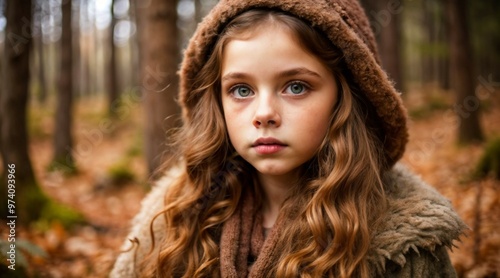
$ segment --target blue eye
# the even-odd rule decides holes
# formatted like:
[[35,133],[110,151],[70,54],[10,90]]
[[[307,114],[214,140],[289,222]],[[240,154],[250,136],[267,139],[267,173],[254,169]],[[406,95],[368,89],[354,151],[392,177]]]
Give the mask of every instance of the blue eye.
[[286,91],[291,94],[296,95],[304,93],[306,90],[307,89],[305,85],[299,82],[294,82],[287,87]]
[[244,98],[248,97],[252,94],[252,90],[246,86],[237,86],[232,89],[231,88],[231,93],[237,98]]

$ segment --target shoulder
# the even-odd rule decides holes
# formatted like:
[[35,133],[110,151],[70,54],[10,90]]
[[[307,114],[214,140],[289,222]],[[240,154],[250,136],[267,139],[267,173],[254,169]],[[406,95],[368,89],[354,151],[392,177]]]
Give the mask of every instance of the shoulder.
[[396,277],[400,278],[421,277],[452,278],[458,277],[455,270],[452,266],[445,246],[439,246],[433,252],[423,249],[411,250],[405,255],[406,263],[402,266],[392,261],[389,261],[386,266],[386,270],[383,275],[384,278],[391,278]]
[[[121,253],[117,258],[111,272],[110,277],[135,277],[135,264],[140,262],[150,251],[152,244],[150,225],[153,219],[164,207],[164,197],[168,189],[173,182],[181,176],[182,171],[180,166],[176,166],[171,169],[159,180],[155,184],[152,189],[144,199],[141,204],[141,210],[134,218],[131,223],[130,231],[124,243],[121,248]],[[165,225],[161,217],[157,217],[153,224],[154,240],[156,245],[162,240],[165,229]]]
[[393,263],[401,267],[411,263],[411,255],[425,253],[435,254],[444,250],[447,259],[446,248],[451,248],[454,242],[463,232],[466,227],[447,199],[401,164],[397,164],[394,168],[387,172],[383,178],[387,197],[387,209],[374,233],[368,256],[371,265],[375,267],[379,273],[383,273],[387,263]]

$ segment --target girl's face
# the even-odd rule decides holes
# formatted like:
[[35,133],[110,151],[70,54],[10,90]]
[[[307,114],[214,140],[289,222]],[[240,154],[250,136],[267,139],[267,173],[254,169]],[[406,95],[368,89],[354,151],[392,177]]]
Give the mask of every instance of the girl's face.
[[325,136],[328,129],[332,112],[337,99],[337,85],[334,77],[327,67],[317,58],[303,49],[288,31],[273,24],[266,24],[269,26],[262,25],[248,36],[230,40],[225,47],[222,56],[221,90],[224,115],[230,140],[236,151],[261,174],[276,176],[294,176],[295,170],[315,155]]

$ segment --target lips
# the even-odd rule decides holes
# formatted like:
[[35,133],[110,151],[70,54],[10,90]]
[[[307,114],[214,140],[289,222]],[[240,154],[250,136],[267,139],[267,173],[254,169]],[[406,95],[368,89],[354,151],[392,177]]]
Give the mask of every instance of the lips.
[[286,146],[286,145],[277,139],[270,137],[266,138],[260,138],[253,143],[252,147],[255,147],[261,145],[277,145]]
[[278,152],[285,148],[287,145],[283,143],[277,139],[270,137],[266,138],[260,138],[253,143],[252,146],[258,154],[273,154]]

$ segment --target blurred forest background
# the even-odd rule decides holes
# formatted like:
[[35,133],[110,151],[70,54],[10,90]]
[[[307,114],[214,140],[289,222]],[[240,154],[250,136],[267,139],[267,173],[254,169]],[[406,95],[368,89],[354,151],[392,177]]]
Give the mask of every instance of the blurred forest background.
[[[106,277],[128,231],[129,221],[139,209],[141,200],[161,171],[159,167],[168,156],[167,130],[180,124],[178,107],[175,102],[178,85],[176,72],[184,49],[197,24],[218,1],[209,0],[0,0],[0,127],[1,179],[0,277]],[[471,229],[450,255],[460,277],[500,277],[500,49],[500,0],[468,0],[363,0],[363,4],[377,38],[384,67],[402,94],[410,116],[410,141],[403,161],[450,200]],[[13,234],[6,224],[9,215],[16,215],[16,271],[8,269],[9,235]],[[15,175],[15,192],[7,186]],[[13,198],[15,205],[9,207],[8,200]]]

